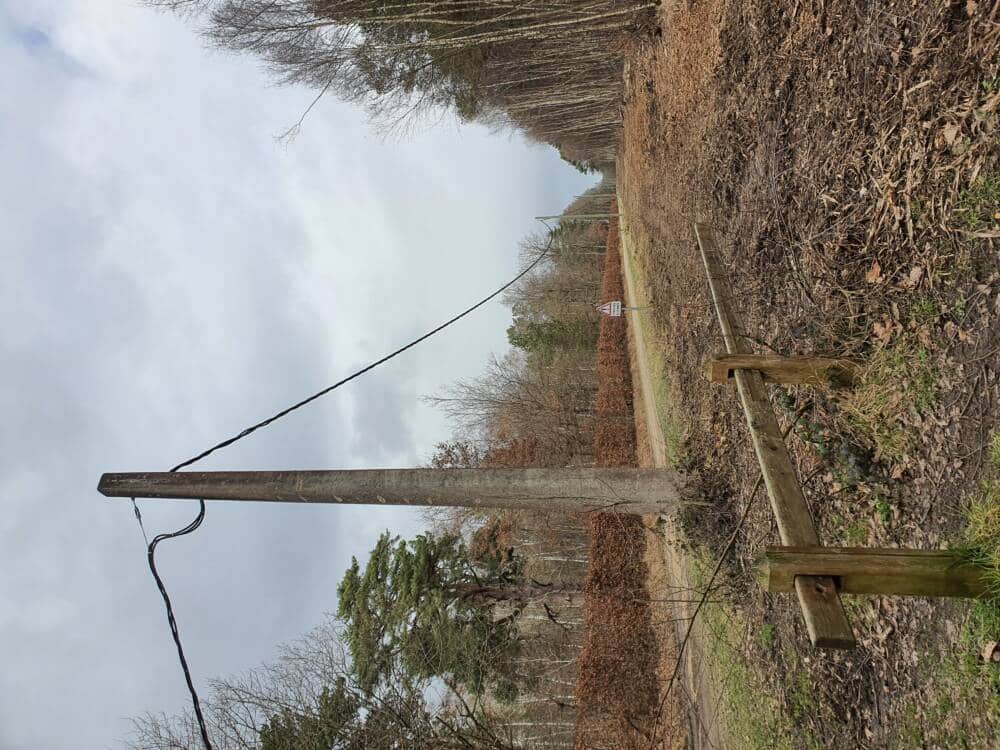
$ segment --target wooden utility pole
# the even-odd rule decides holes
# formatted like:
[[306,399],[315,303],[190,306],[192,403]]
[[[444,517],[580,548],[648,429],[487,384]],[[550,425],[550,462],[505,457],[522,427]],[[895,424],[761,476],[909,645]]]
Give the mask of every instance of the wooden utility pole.
[[563,222],[593,220],[616,218],[621,215],[618,213],[592,213],[586,214],[583,213],[579,214],[543,216],[534,217],[538,221],[553,220],[559,220]]
[[643,470],[628,468],[561,468],[503,469],[481,468],[477,469],[415,469],[218,472],[109,473],[102,476],[97,490],[109,497],[163,498],[279,502],[494,508],[574,512],[667,513],[694,502],[683,474],[668,470]]

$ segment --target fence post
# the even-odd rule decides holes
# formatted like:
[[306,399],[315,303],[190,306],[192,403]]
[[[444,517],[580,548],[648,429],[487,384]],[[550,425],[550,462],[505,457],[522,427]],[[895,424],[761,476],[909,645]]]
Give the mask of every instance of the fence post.
[[980,598],[988,596],[990,591],[985,572],[981,567],[967,562],[954,552],[943,550],[771,546],[767,548],[760,570],[768,592],[789,592],[793,590],[797,576],[832,576],[840,593],[855,594]]
[[705,363],[705,376],[712,383],[732,383],[737,369],[757,370],[766,382],[785,384],[825,384],[837,387],[846,387],[854,384],[857,377],[857,363],[844,358],[810,357],[785,357],[774,355],[736,354],[725,354],[712,357]]

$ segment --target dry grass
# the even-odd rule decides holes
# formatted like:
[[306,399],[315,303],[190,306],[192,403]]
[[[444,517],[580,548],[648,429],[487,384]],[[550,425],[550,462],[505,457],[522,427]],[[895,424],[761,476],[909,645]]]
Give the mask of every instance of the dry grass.
[[912,408],[919,411],[930,409],[937,395],[938,374],[928,350],[917,342],[907,338],[901,338],[888,345],[880,345],[868,356],[858,375],[855,387],[849,390],[841,390],[831,397],[839,406],[843,419],[859,440],[874,448],[874,461],[905,462],[918,444],[918,436],[911,426],[904,424],[900,417]]

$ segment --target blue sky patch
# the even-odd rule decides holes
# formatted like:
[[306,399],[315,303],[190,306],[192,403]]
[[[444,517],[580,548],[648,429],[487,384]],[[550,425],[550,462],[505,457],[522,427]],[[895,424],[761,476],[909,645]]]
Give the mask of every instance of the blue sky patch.
[[26,26],[13,29],[13,36],[23,47],[33,52],[37,52],[44,49],[49,50],[53,47],[50,38],[44,31],[39,28],[31,26]]

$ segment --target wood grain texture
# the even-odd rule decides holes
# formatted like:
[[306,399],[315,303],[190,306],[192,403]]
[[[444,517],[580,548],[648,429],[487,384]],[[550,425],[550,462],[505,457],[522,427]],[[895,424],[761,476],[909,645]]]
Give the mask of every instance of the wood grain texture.
[[761,569],[767,589],[772,592],[789,592],[795,589],[797,576],[826,575],[834,578],[841,593],[856,594],[981,598],[990,592],[983,568],[967,563],[953,552],[944,550],[881,549],[825,547],[768,547]]
[[104,474],[97,489],[105,496],[308,503],[407,505],[543,510],[620,512],[641,514],[670,512],[691,501],[685,476],[679,472],[663,469],[604,468],[525,469],[402,469],[228,472],[177,472]]
[[734,381],[736,370],[747,369],[759,371],[766,382],[798,385],[823,384],[838,387],[845,387],[853,384],[856,380],[857,366],[853,361],[841,358],[809,357],[784,357],[773,355],[723,354],[713,357],[707,361],[704,368],[706,377],[710,382],[727,384]]

